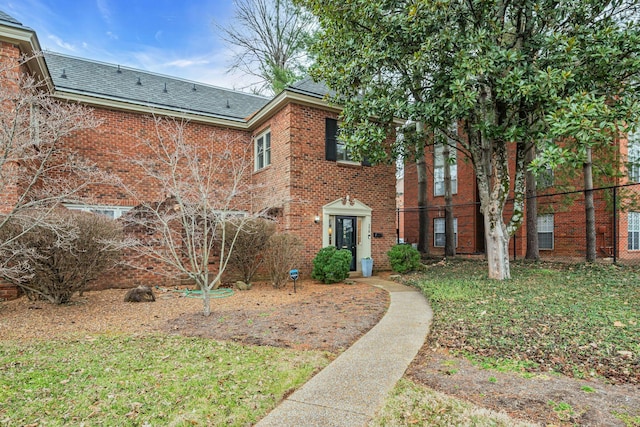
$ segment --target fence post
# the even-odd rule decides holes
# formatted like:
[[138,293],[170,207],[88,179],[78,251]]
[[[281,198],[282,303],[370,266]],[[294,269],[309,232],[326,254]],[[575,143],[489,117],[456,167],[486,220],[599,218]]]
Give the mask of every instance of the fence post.
[[618,217],[617,194],[617,187],[614,186],[612,189],[613,191],[612,197],[613,211],[613,234],[612,238],[613,250],[613,264],[617,264],[618,242]]
[[396,221],[397,219],[396,238],[396,244],[399,244],[400,242],[400,208],[399,208],[395,211],[397,211],[397,216]]

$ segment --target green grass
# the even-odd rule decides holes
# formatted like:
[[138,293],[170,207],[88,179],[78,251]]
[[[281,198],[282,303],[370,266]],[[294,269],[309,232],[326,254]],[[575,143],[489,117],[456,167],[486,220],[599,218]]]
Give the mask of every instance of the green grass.
[[421,289],[430,301],[434,311],[434,322],[430,337],[434,346],[439,346],[467,355],[478,363],[503,367],[511,365],[511,369],[522,372],[558,372],[575,377],[602,376],[618,383],[640,378],[636,363],[640,353],[640,276],[637,269],[597,265],[561,265],[542,263],[512,263],[512,279],[505,281],[488,280],[486,263],[464,260],[454,260],[429,266],[423,274],[410,277],[409,282]]
[[242,426],[254,423],[276,405],[289,390],[299,387],[317,370],[328,363],[327,355],[319,352],[299,352],[268,347],[244,346],[207,339],[166,336],[137,337],[125,336],[98,336],[80,340],[21,343],[2,342],[0,351],[0,424],[9,426],[33,424],[51,426],[74,425],[169,425],[173,426],[216,425]]
[[417,385],[403,378],[397,385],[383,407],[378,413],[371,426],[428,426],[437,427],[460,426],[486,427],[527,426],[533,425],[512,419],[505,414],[485,409],[461,400],[452,398],[444,394]]

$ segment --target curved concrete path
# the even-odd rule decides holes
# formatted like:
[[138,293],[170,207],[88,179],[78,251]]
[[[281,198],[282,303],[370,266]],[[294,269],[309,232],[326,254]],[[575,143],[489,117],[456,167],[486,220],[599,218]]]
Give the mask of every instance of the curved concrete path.
[[408,366],[422,346],[428,333],[432,317],[432,311],[425,298],[416,289],[374,277],[356,279],[356,281],[380,287],[390,292],[390,307],[379,323],[297,391],[292,394],[256,425],[256,427],[343,426],[347,427],[366,426],[383,404],[388,394],[403,375]]

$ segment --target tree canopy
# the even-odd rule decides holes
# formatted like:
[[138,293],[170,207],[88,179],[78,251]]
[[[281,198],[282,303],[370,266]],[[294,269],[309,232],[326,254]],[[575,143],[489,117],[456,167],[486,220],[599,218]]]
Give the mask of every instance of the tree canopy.
[[[438,131],[452,138],[473,163],[485,222],[485,237],[490,278],[509,278],[508,240],[523,221],[525,154],[534,147],[553,147],[560,141],[570,141],[581,115],[563,113],[569,105],[591,103],[612,113],[603,115],[599,128],[612,137],[610,129],[621,129],[637,120],[640,64],[639,2],[635,0],[529,0],[517,2],[502,0],[441,0],[437,1],[365,0],[298,0],[318,17],[322,29],[315,48],[317,62],[311,71],[315,77],[324,81],[338,94],[335,101],[343,105],[343,139],[356,151],[379,163],[397,154],[412,154],[411,137],[389,147],[382,144],[395,116],[423,123],[428,132]],[[504,208],[511,189],[515,199],[513,215],[504,219]],[[448,129],[453,121],[462,122],[464,132],[459,136],[449,134]],[[596,144],[600,138],[586,140],[578,139],[582,144]]]

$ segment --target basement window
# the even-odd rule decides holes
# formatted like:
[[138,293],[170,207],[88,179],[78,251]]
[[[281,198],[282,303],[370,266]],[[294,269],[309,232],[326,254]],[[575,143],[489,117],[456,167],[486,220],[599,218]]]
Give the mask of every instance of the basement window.
[[71,210],[76,210],[94,213],[106,216],[112,219],[116,219],[119,218],[127,212],[132,209],[132,207],[110,206],[84,205],[72,204],[65,204],[65,207]]

